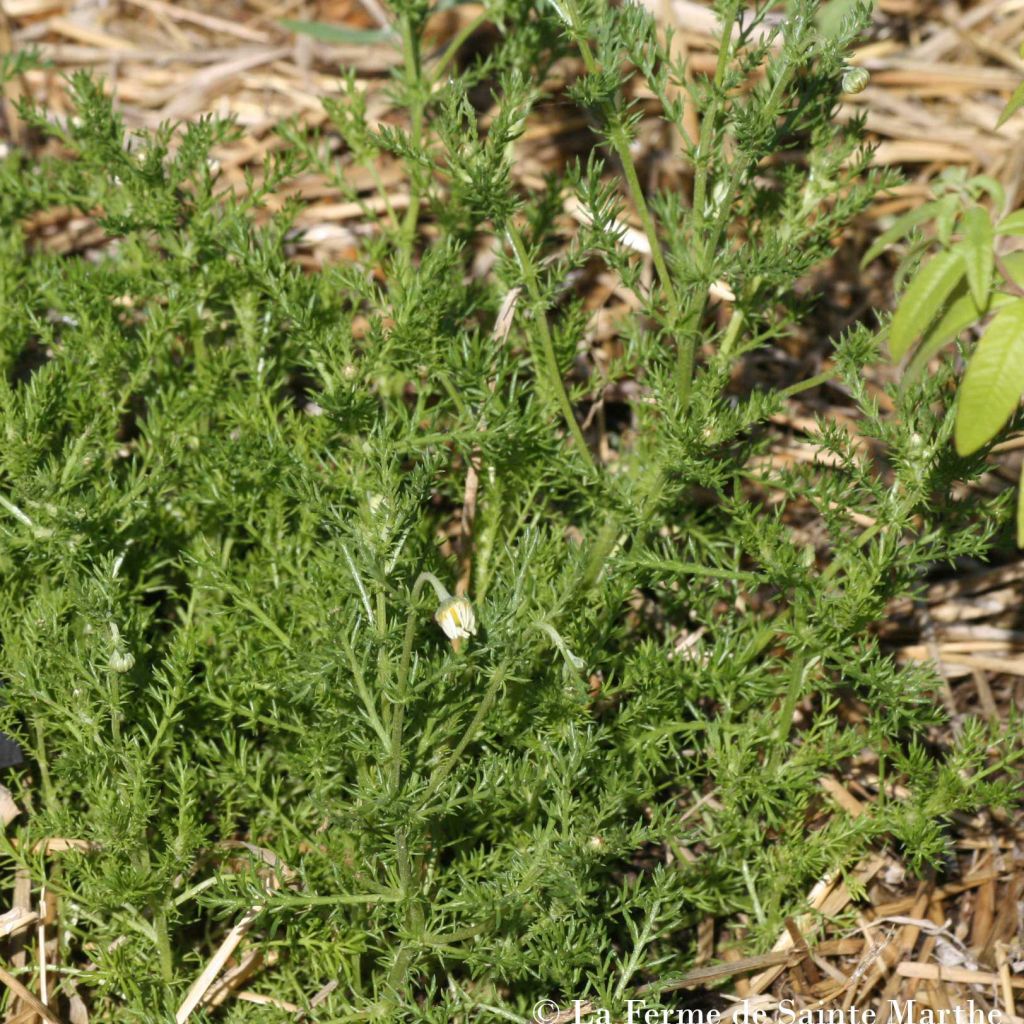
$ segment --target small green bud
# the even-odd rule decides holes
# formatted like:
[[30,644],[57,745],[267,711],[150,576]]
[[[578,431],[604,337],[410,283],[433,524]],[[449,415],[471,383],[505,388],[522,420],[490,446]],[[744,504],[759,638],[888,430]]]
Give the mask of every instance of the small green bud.
[[843,92],[850,94],[855,94],[864,90],[868,84],[870,78],[870,74],[866,68],[854,66],[846,66],[844,69],[841,85]]
[[135,661],[134,657],[130,652],[119,650],[115,650],[111,655],[108,662],[109,668],[116,673],[123,674],[128,672],[134,667]]

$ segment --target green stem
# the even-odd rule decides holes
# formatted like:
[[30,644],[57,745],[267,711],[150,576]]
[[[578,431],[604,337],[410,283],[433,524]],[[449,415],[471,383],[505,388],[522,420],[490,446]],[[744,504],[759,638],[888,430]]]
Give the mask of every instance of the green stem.
[[398,699],[392,716],[389,746],[391,789],[397,793],[401,776],[401,747],[403,738],[405,706],[408,695],[407,688],[411,665],[412,649],[417,621],[415,607],[421,591],[425,583],[430,583],[438,597],[439,602],[443,601],[450,595],[433,573],[425,572],[419,575],[414,583],[410,598],[410,608],[407,618],[402,651],[397,680]]
[[[855,550],[858,551],[869,543],[875,536],[888,527],[881,519],[866,528],[858,537],[855,544]],[[825,581],[831,581],[842,568],[846,568],[846,563],[838,558],[833,558],[832,562],[822,571],[820,578]]]
[[638,969],[652,939],[661,905],[660,901],[655,901],[646,914],[642,930],[637,934],[634,947],[624,965],[612,999],[617,1002],[622,999],[631,979]]
[[388,742],[388,735],[378,714],[373,700],[366,685],[365,678],[358,660],[347,636],[342,632],[339,637],[348,659],[356,691],[364,708],[371,726],[378,737],[383,742]]
[[[629,191],[649,242],[652,258],[668,303],[671,321],[679,336],[677,344],[676,389],[681,408],[685,411],[689,403],[694,368],[697,332],[705,301],[698,299],[698,308],[686,317],[685,323],[679,324],[682,307],[667,266],[662,245],[641,185],[627,140],[620,129],[610,133],[610,141],[623,169]],[[702,158],[709,150],[717,115],[717,105],[703,120],[697,154],[697,171],[695,181],[694,216],[695,232],[703,230],[703,208],[705,201],[709,161]],[[720,86],[727,66],[732,19],[723,21],[723,31],[715,77],[716,87]],[[589,44],[576,27],[575,9],[571,8],[573,26],[588,75],[598,73],[599,67]]]
[[[420,41],[411,17],[405,14],[401,20],[405,82],[409,98],[410,122],[410,146],[414,152],[422,149],[426,84],[423,78],[420,55]],[[410,182],[410,202],[402,222],[401,243],[407,262],[411,262],[414,247],[421,200],[420,189],[414,173]]]
[[[694,155],[695,169],[693,204],[691,212],[694,238],[704,235],[708,182],[711,166],[710,152],[717,125],[721,102],[720,94],[731,51],[731,35],[736,5],[732,6],[728,16],[723,15],[718,56],[713,83],[713,100],[702,121],[697,150]],[[706,293],[694,295],[693,308],[688,315],[683,337],[678,347],[676,374],[677,395],[682,411],[688,409],[693,380],[697,334],[706,303]],[[704,265],[702,269],[706,270],[717,241],[717,231],[714,240],[705,236],[703,245]]]
[[510,223],[507,230],[509,238],[523,271],[526,288],[535,308],[535,319],[538,329],[548,383],[560,406],[566,423],[589,470],[595,472],[596,467],[576,418],[562,379],[554,349],[554,345],[535,269],[518,228]]
[[467,421],[471,418],[462,397],[453,385],[447,375],[443,371],[435,370],[432,375],[440,382],[455,406],[460,416]]
[[43,731],[41,723],[38,719],[35,723],[36,758],[40,774],[40,780],[45,802],[48,809],[53,809],[59,806],[56,794],[49,771]]
[[697,150],[695,154],[695,175],[692,214],[695,235],[703,230],[705,221],[705,210],[708,180],[711,164],[709,153],[717,122],[720,105],[720,92],[731,51],[731,36],[735,15],[735,4],[727,17],[723,15],[718,55],[713,83],[713,102],[702,121]]
[[[430,583],[440,603],[451,596],[434,574],[424,571],[415,580],[410,597],[410,609],[408,614],[397,678],[398,697],[391,723],[390,750],[390,779],[393,792],[397,794],[401,779],[401,748],[403,739],[404,717],[416,624],[415,606],[424,585]],[[400,882],[404,898],[409,901],[406,917],[406,930],[413,935],[421,935],[424,925],[423,908],[413,895],[414,867],[408,844],[408,827],[396,831],[396,852]],[[410,946],[404,945],[399,950],[388,976],[388,987],[395,993],[399,992],[413,963],[414,951]]]
[[421,800],[421,805],[425,806],[439,790],[474,737],[495,704],[507,672],[506,666],[503,662],[496,670],[473,718],[465,730],[458,744],[432,774],[428,782],[425,793]]
[[[674,322],[679,316],[681,308],[678,294],[675,289],[666,261],[662,244],[641,184],[627,139],[620,127],[610,133],[609,140],[622,168],[630,195],[646,235],[655,267],[669,306],[670,316]],[[578,33],[578,43],[583,61],[588,74],[598,74],[600,68],[588,41]],[[572,14],[575,23],[575,9]]]
[[[706,230],[705,210],[710,163],[708,156],[721,106],[721,89],[728,63],[735,7],[728,20],[724,20],[714,81],[715,99],[702,123],[695,178],[693,211],[694,235],[704,235],[702,268],[707,272],[710,268],[729,221],[733,198],[738,186],[736,168],[730,165],[727,187],[716,212],[710,230]],[[693,360],[697,330],[704,313],[707,297],[706,293],[695,296],[693,309],[688,319],[685,343],[679,348],[680,357],[677,373],[677,385],[679,397],[684,409],[688,404],[693,373]],[[790,62],[782,69],[767,100],[767,107],[772,107],[792,76],[794,69]],[[723,343],[723,351],[730,351],[743,321],[741,321],[735,324],[735,334],[728,333]],[[749,285],[748,296],[755,293],[761,281],[760,276]]]
[[760,582],[761,578],[758,574],[734,569],[721,569],[700,564],[664,559],[653,559],[649,560],[635,559],[625,559],[621,564],[654,571],[662,571],[679,575],[750,582],[755,583]]
[[448,66],[454,58],[462,46],[476,30],[488,20],[488,15],[486,9],[465,25],[450,42],[445,51],[432,71],[429,80],[431,86],[435,85],[440,80]]
[[[406,914],[406,927],[409,932],[416,935],[422,932],[424,923],[422,907],[413,897],[413,866],[408,847],[408,831],[403,829],[396,833],[397,856],[400,882],[405,899],[410,900]],[[414,958],[414,951],[409,945],[402,945],[388,975],[388,987],[398,993],[403,985]]]
[[154,915],[154,928],[156,936],[161,975],[161,978],[165,984],[170,984],[174,977],[174,964],[167,923],[166,912],[161,908]]
[[111,729],[113,746],[120,751],[121,745],[121,724],[120,695],[120,680],[119,673],[111,670]]
[[685,412],[689,405],[694,373],[695,357],[697,337],[694,322],[700,317],[690,317],[678,345],[677,354],[676,377],[676,392],[681,411]]
[[783,389],[779,393],[780,397],[788,398],[819,386],[830,381],[837,379],[840,375],[834,370],[820,373],[803,381],[798,382]]
[[171,727],[183,697],[183,688],[180,676],[175,675],[170,697],[168,701],[163,706],[161,720],[149,744],[149,753],[146,758],[151,761],[155,759],[165,736]]
[[[732,200],[738,186],[736,170],[731,166],[726,189],[709,230],[705,211],[711,166],[710,153],[722,105],[721,92],[731,50],[731,33],[736,11],[735,5],[723,20],[714,80],[714,99],[702,122],[695,163],[694,199],[692,213],[694,238],[703,238],[702,268],[708,272],[729,222]],[[687,319],[684,340],[680,346],[677,368],[677,391],[683,410],[687,407],[691,391],[697,331],[704,314],[707,298],[706,293],[694,296],[694,306]],[[790,62],[779,74],[767,101],[769,107],[773,106],[795,71]],[[730,352],[744,321],[740,320],[731,325],[723,344],[723,351]],[[760,277],[751,284],[750,293],[755,292],[760,281]]]
[[664,254],[663,248],[651,213],[644,194],[628,143],[620,131],[615,131],[611,137],[611,142],[622,167],[631,198],[639,216],[649,244],[653,261],[668,302],[670,312],[674,319],[679,313],[679,302]]
[[[722,341],[720,349],[720,355],[727,357],[731,355],[746,319],[743,310],[734,306],[733,313]],[[752,280],[745,291],[745,297],[751,297],[755,296],[763,278],[759,275]],[[730,198],[732,193],[732,189],[730,185]],[[717,245],[717,234],[715,244]]]
[[[853,552],[854,556],[873,539],[881,533],[891,528],[893,522],[903,521],[910,513],[914,504],[910,495],[904,494],[899,500],[891,522],[887,523],[880,519],[866,528],[857,538]],[[837,557],[822,571],[821,579],[830,582],[847,563]]]
[[792,720],[809,672],[820,660],[816,657],[809,660],[794,660],[790,670],[791,674],[786,696],[780,709],[777,730],[778,739],[780,743],[787,743],[792,726]]
[[730,355],[734,347],[745,320],[743,311],[734,308],[728,325],[722,341],[720,351],[722,356],[726,356]]
[[487,923],[482,923],[444,934],[426,934],[422,936],[422,941],[426,944],[432,946],[452,946],[458,942],[462,942],[484,932],[490,925],[493,919],[488,919]]

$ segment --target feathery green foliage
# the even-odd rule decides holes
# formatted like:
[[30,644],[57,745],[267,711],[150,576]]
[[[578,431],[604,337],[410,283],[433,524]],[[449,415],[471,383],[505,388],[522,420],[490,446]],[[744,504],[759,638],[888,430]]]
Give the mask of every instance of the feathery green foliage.
[[[795,283],[830,255],[835,236],[893,177],[870,168],[857,123],[834,127],[844,57],[867,11],[826,36],[816,32],[813,3],[796,0],[779,31],[726,0],[719,72],[689,84],[640,8],[561,0],[550,8],[497,0],[485,12],[501,36],[493,52],[457,72],[454,49],[431,65],[422,50],[426,2],[394,3],[405,61],[392,89],[412,117],[408,129],[371,124],[352,81],[325,104],[345,152],[284,127],[289,145],[244,196],[222,189],[208,152],[237,129],[216,120],[130,137],[94,82],[79,75],[67,123],[24,111],[64,143],[73,160],[10,154],[0,167],[0,346],[1,727],[25,745],[30,763],[11,783],[27,811],[2,841],[6,876],[21,868],[61,899],[57,1000],[74,984],[98,1021],[166,1021],[235,922],[268,965],[248,986],[306,1008],[308,1021],[527,1019],[537,998],[589,998],[607,1008],[687,968],[694,924],[711,913],[764,949],[822,873],[849,868],[872,844],[897,843],[914,867],[942,860],[950,813],[1009,799],[1010,746],[973,722],[950,750],[926,742],[941,715],[929,669],[897,666],[870,632],[892,598],[913,593],[934,564],[985,555],[1006,501],[957,501],[952,485],[983,470],[951,450],[948,370],[895,393],[898,416],[883,415],[861,375],[878,342],[866,325],[835,341],[838,381],[891,465],[890,475],[836,423],[819,423],[820,462],[783,468],[768,459],[768,422],[796,389],[735,393],[729,375],[740,360],[775,343],[808,313]],[[380,215],[357,260],[305,274],[287,257],[297,203],[256,223],[262,200],[305,165],[336,176],[385,152],[406,162],[412,199]],[[570,92],[599,134],[592,156],[538,193],[523,194],[511,179],[517,137],[548,102],[547,69],[571,51],[585,63]],[[696,169],[692,206],[678,192],[643,192],[630,145],[640,112],[627,87],[638,76],[654,90]],[[615,364],[587,360],[588,315],[571,288],[575,274],[601,260],[638,298]],[[101,258],[59,257],[24,239],[23,218],[65,204],[89,214],[107,235]],[[455,650],[432,620],[434,593],[415,583],[428,571],[451,589],[465,564],[479,629]],[[865,753],[878,758],[879,798],[855,819],[827,804],[817,781]],[[607,421],[610,452],[598,459],[584,420],[594,403],[623,382],[634,397]],[[624,244],[619,180],[639,212],[656,271]],[[194,1019],[282,1020],[282,1010],[231,1001]],[[815,549],[793,544],[793,514],[817,514],[826,529]],[[556,216],[571,195],[590,222],[566,248]],[[709,313],[709,287],[723,280],[736,297],[724,331]],[[93,848],[44,857],[37,844],[51,836],[87,840]],[[471,274],[472,254],[486,242],[497,254],[492,273]],[[484,131],[475,99],[490,87],[498,109]],[[701,138],[685,137],[682,105],[700,109]],[[476,481],[475,517],[463,517],[468,478]],[[309,999],[331,980],[339,984],[313,1009]]]

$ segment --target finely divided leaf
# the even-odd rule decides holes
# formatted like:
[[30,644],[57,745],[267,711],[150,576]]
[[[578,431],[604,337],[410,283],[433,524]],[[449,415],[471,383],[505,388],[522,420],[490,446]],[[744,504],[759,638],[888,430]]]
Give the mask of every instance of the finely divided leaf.
[[960,252],[964,259],[968,283],[975,302],[982,308],[986,305],[992,282],[994,260],[993,241],[994,237],[992,223],[986,211],[981,206],[974,206],[965,213],[962,222],[964,239],[956,246],[956,251]]
[[1018,299],[995,316],[976,347],[960,388],[955,433],[956,450],[962,455],[970,454],[992,439],[1013,413],[1024,390],[1024,300]]
[[917,338],[933,321],[954,289],[965,275],[965,262],[958,253],[947,251],[938,254],[920,270],[906,291],[892,320],[889,335],[889,347],[892,358],[897,361],[903,357]]

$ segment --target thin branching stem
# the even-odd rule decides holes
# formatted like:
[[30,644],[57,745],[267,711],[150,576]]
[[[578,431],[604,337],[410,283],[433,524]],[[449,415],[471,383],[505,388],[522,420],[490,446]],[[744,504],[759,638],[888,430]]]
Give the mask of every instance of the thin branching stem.
[[[415,151],[423,148],[423,129],[427,88],[422,71],[420,46],[421,38],[411,15],[406,14],[401,17],[401,30],[406,88],[410,106],[410,145]],[[414,249],[421,201],[421,188],[414,174],[410,183],[410,201],[402,222],[401,243],[407,261],[411,261]]]
[[507,232],[523,274],[527,290],[534,307],[534,318],[540,343],[547,384],[560,406],[566,423],[588,470],[592,472],[597,469],[577,420],[559,369],[552,336],[535,266],[519,230],[514,224],[509,223]]
[[432,86],[440,81],[463,45],[477,30],[491,18],[490,12],[485,8],[482,12],[466,23],[456,34],[449,43],[436,65],[432,68],[429,80]]
[[409,695],[409,683],[412,658],[412,651],[417,621],[416,605],[423,586],[429,583],[433,587],[440,603],[448,597],[448,592],[433,573],[421,572],[415,581],[411,592],[397,679],[397,701],[392,715],[389,745],[390,777],[393,792],[397,792],[400,783],[401,773],[402,745],[405,713]]
[[421,801],[424,806],[435,796],[458,762],[465,750],[472,741],[495,704],[507,674],[508,666],[504,662],[496,668],[476,712],[455,747],[444,759],[431,776]]
[[[712,101],[702,120],[697,150],[694,155],[695,171],[692,213],[692,236],[703,249],[705,270],[713,256],[717,232],[712,232],[712,237],[707,237],[705,229],[708,185],[712,164],[711,154],[713,142],[716,137],[721,109],[721,92],[732,48],[732,34],[735,12],[739,4],[734,4],[728,13],[723,15],[718,54],[712,87]],[[702,290],[693,296],[677,350],[676,392],[681,411],[685,412],[689,404],[692,385],[698,332],[706,302],[706,295]]]

